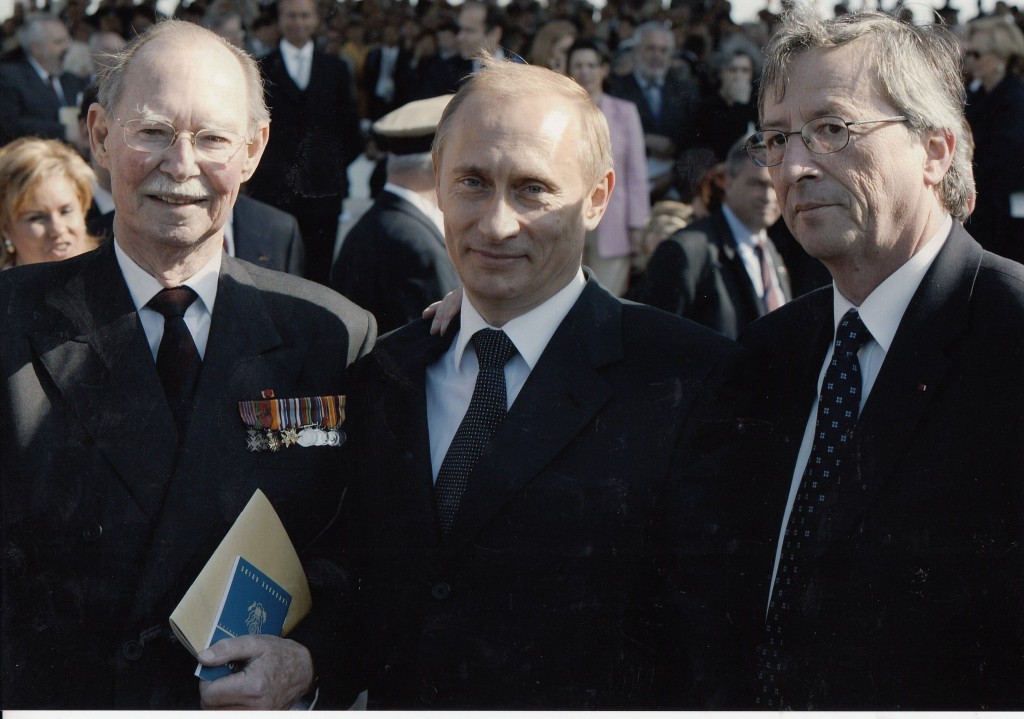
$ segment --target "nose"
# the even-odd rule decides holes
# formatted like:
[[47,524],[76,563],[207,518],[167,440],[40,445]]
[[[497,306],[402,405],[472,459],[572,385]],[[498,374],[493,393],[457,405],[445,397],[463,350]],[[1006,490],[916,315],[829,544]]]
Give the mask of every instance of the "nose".
[[810,151],[799,134],[790,136],[787,140],[782,162],[777,166],[770,168],[774,175],[778,175],[787,185],[794,185],[804,179],[818,176],[820,173],[815,154]]
[[189,178],[199,175],[199,171],[195,149],[193,143],[194,136],[187,132],[183,132],[178,134],[174,141],[163,153],[160,169],[175,180],[181,182]]
[[518,214],[507,197],[496,192],[494,197],[484,210],[479,222],[479,228],[484,238],[490,242],[496,243],[518,236],[520,226]]

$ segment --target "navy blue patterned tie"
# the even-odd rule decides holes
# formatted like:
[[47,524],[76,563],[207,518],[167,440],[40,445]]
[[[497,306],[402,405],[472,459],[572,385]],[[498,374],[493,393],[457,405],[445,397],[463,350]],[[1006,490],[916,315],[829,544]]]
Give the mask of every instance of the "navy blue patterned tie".
[[184,320],[184,314],[197,298],[197,294],[187,286],[163,289],[150,300],[147,306],[165,317],[164,331],[158,350],[156,362],[157,370],[173,413],[180,440],[184,435],[201,366],[201,360],[193,338]]
[[793,696],[783,679],[787,674],[786,627],[797,624],[815,612],[815,592],[805,571],[800,571],[818,537],[822,506],[827,502],[834,503],[850,435],[858,419],[861,390],[861,375],[857,352],[871,337],[856,309],[850,309],[842,318],[837,328],[832,359],[826,370],[820,393],[811,452],[787,524],[766,623],[767,643],[761,650],[760,690],[759,704],[764,709],[807,708],[802,702],[809,698]]
[[507,399],[504,366],[516,353],[515,346],[503,331],[488,328],[476,332],[472,338],[479,364],[479,370],[470,404],[441,465],[434,491],[441,535],[446,538],[453,523],[470,475],[507,412]]

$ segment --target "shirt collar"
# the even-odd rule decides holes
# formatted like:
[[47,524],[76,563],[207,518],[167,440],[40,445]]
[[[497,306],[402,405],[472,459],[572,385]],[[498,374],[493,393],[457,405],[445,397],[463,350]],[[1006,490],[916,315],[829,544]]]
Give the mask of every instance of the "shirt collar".
[[[925,275],[947,239],[952,227],[952,218],[947,216],[939,229],[916,254],[885,280],[866,298],[858,309],[860,317],[876,342],[887,354],[905,312]],[[854,305],[840,293],[833,282],[834,327],[838,327],[841,317]]]
[[649,87],[654,86],[660,88],[664,85],[664,77],[653,81],[649,80],[638,71],[634,71],[634,77],[641,88],[641,89],[645,90]]
[[[513,343],[519,354],[532,370],[555,332],[578,299],[587,283],[581,268],[572,280],[562,289],[539,306],[509,321],[501,328]],[[459,334],[455,339],[455,368],[459,371],[466,346],[476,332],[490,326],[481,316],[468,297],[464,296]]]
[[[153,297],[164,288],[159,282],[142,268],[122,250],[115,237],[114,244],[115,254],[133,301],[137,309],[143,309]],[[196,292],[208,312],[212,315],[215,301],[223,252],[219,251],[215,253],[213,258],[197,272],[183,283]]]
[[435,225],[442,235],[444,234],[443,219],[443,215],[436,205],[430,202],[419,194],[409,189],[387,181],[382,189],[391,193],[409,202],[426,215]]
[[739,244],[747,245],[752,248],[756,247],[756,240],[762,238],[762,233],[753,232],[750,228],[745,225],[726,204],[723,204],[721,209],[731,232]]
[[280,47],[285,54],[292,56],[311,57],[315,45],[311,39],[301,48],[297,48],[286,40],[282,38],[280,42]]
[[26,59],[30,65],[44,82],[50,85],[50,74],[33,58],[29,55],[26,54]]

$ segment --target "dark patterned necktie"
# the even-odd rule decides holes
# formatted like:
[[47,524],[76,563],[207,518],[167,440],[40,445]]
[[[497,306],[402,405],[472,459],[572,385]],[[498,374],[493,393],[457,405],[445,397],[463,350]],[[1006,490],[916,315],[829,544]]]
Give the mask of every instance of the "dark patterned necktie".
[[822,507],[827,502],[834,503],[850,434],[858,419],[861,390],[861,376],[857,352],[871,337],[856,309],[851,309],[842,317],[836,332],[833,355],[824,377],[817,410],[812,448],[787,524],[766,623],[767,644],[761,649],[759,705],[764,709],[804,708],[808,697],[796,696],[783,679],[791,676],[785,641],[787,629],[814,616],[816,593],[806,571],[806,561],[813,545],[817,540]]
[[197,298],[197,294],[187,286],[163,289],[146,305],[165,317],[164,331],[158,350],[156,363],[158,372],[178,429],[179,440],[184,436],[201,365],[201,360],[193,338],[184,320],[184,314]]
[[502,330],[484,329],[475,333],[472,338],[479,364],[479,371],[469,407],[457,430],[440,468],[434,491],[441,535],[446,538],[453,523],[470,474],[482,455],[495,431],[506,415],[507,401],[504,366],[516,353],[516,347]]

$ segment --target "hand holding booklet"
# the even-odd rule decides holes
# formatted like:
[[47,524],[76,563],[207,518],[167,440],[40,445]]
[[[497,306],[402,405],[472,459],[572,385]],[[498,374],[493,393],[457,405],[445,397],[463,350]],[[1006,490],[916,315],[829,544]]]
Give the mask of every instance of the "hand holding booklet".
[[[280,520],[266,496],[257,490],[170,617],[170,624],[177,637],[194,656],[221,638],[243,634],[264,634],[287,635],[311,609],[311,600],[308,584],[297,554]],[[230,665],[222,667],[199,666],[196,675],[211,680],[235,671]]]

